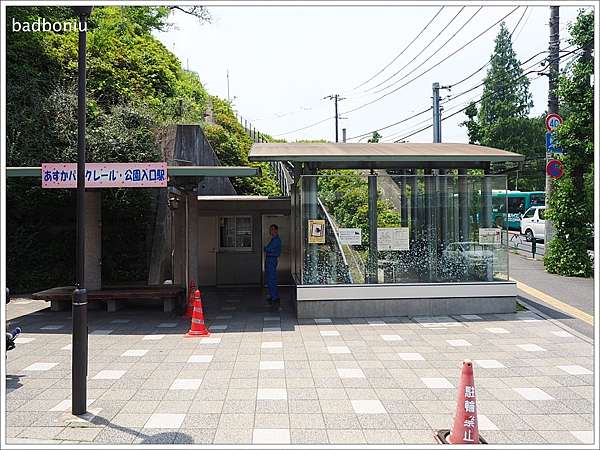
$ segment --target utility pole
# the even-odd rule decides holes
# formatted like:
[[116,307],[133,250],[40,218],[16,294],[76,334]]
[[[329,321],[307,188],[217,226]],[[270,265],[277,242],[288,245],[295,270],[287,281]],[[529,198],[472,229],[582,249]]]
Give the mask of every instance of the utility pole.
[[[441,250],[445,249],[447,242],[448,227],[447,202],[447,169],[441,168],[437,172],[440,176],[436,183],[432,183],[436,188],[438,194],[439,216],[432,217],[433,226],[440,229],[440,233],[439,239],[441,244]],[[450,90],[450,86],[441,86],[438,82],[432,83],[433,115],[433,143],[442,143],[441,123],[440,89],[445,89]],[[431,209],[432,214],[436,214],[434,208]]]
[[334,101],[335,117],[335,142],[338,143],[339,141],[339,125],[338,125],[340,117],[339,118],[338,107],[338,102],[342,100],[344,100],[344,98],[340,97],[339,94],[332,94],[323,98],[324,99],[333,99]]
[[[558,114],[558,97],[557,93],[559,69],[559,51],[560,47],[559,24],[559,6],[550,6],[550,20],[549,25],[550,29],[549,44],[549,62],[548,85],[549,89],[548,96],[548,114],[554,113]],[[545,185],[545,205],[549,204],[553,194],[553,179],[546,172]],[[546,216],[544,241],[546,245],[550,242],[554,235],[554,226],[550,219]],[[546,152],[546,166],[552,157],[552,153]]]
[[346,130],[347,132],[346,128],[342,128],[342,142],[345,143],[346,143],[346,134],[347,136]]

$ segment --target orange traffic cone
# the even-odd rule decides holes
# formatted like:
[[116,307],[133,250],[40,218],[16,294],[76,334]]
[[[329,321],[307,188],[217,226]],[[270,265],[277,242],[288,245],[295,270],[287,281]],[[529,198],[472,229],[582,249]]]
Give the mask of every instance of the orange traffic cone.
[[456,412],[451,430],[439,430],[435,436],[436,440],[440,443],[447,444],[488,444],[479,434],[473,369],[473,365],[472,361],[467,359],[463,361],[460,381],[458,391]]
[[205,336],[211,335],[210,334],[205,326],[201,300],[200,291],[196,290],[194,294],[194,304],[192,317],[191,322],[191,327],[185,337]]
[[189,291],[187,306],[186,312],[184,317],[189,317],[191,318],[193,314],[194,300],[194,295],[196,288],[194,280],[191,280],[190,284]]

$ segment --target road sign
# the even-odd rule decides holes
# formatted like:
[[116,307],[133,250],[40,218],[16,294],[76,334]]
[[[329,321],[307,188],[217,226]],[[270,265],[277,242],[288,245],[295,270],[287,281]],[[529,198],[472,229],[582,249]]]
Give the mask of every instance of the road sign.
[[549,176],[557,179],[562,177],[564,173],[564,168],[562,162],[558,160],[554,159],[552,159],[547,163],[546,167],[546,171]]
[[556,131],[556,130],[563,122],[563,120],[561,116],[555,113],[551,113],[546,116],[545,122],[547,131],[552,132]]
[[545,135],[546,139],[546,152],[549,153],[562,154],[564,153],[562,147],[560,147],[557,141],[556,134],[555,132],[551,132],[547,131]]

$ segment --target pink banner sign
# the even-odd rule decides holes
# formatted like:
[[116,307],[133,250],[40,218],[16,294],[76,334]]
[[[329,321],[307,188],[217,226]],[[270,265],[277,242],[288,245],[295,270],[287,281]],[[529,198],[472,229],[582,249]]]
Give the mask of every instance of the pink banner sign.
[[[135,188],[162,187],[167,187],[167,162],[157,163],[86,163],[85,188],[118,188],[131,187]],[[77,188],[77,163],[42,163],[42,188]]]

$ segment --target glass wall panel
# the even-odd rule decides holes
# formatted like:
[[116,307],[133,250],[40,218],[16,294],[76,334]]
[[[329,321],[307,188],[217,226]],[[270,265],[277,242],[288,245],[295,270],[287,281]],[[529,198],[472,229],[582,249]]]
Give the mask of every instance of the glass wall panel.
[[[302,284],[438,283],[443,282],[485,282],[508,280],[508,246],[507,231],[502,228],[504,221],[503,211],[507,211],[506,176],[460,175],[451,172],[446,175],[413,173],[403,169],[396,174],[382,171],[373,177],[369,188],[369,175],[359,171],[348,171],[302,176],[297,187],[299,195],[296,229],[302,241],[301,276]],[[369,195],[376,195],[376,201],[369,202]]]

